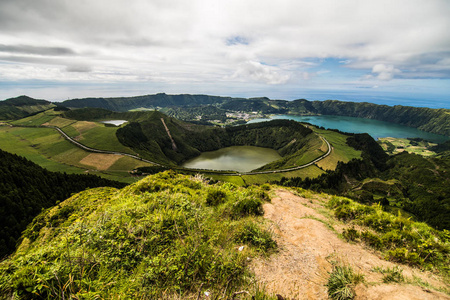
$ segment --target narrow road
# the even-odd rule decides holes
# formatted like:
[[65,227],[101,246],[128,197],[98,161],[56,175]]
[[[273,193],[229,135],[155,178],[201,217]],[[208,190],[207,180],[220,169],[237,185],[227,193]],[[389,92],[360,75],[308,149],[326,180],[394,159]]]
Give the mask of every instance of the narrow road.
[[[181,168],[192,171],[196,171],[206,173],[212,173],[216,175],[227,176],[257,175],[260,174],[270,174],[286,172],[295,171],[304,168],[308,167],[325,158],[331,154],[332,148],[329,142],[323,137],[319,135],[320,138],[327,144],[328,150],[325,154],[308,163],[295,167],[284,169],[275,170],[267,171],[245,172],[237,173],[227,173],[211,172],[211,170],[199,170],[197,169]],[[140,157],[136,155],[114,151],[102,150],[89,147],[75,140],[69,136],[62,130],[59,127],[47,125],[47,126],[42,125],[36,127],[47,128],[52,128],[56,130],[66,139],[70,142],[79,147],[87,151],[96,153],[111,154],[128,156],[129,157],[158,166],[168,168],[172,168]],[[28,126],[22,126],[12,125],[15,127],[30,127]]]

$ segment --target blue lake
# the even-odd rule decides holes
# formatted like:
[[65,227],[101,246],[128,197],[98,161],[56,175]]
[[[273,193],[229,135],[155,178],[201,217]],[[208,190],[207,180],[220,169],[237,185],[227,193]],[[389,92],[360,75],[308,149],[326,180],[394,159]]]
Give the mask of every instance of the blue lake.
[[332,116],[328,115],[310,116],[277,115],[276,115],[268,119],[255,119],[248,122],[248,123],[252,123],[272,120],[273,119],[288,119],[300,122],[306,122],[317,126],[321,126],[327,129],[337,129],[344,132],[357,133],[367,133],[376,139],[383,137],[406,138],[412,138],[419,137],[436,143],[440,143],[444,142],[450,138],[446,136],[430,133],[413,128],[393,123],[369,119],[351,117],[341,116]]

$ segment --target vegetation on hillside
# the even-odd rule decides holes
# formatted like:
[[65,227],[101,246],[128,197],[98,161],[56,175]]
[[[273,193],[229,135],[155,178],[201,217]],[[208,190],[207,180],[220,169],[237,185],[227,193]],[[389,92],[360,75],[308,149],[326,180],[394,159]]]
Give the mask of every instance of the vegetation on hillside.
[[35,99],[25,96],[19,96],[19,97],[7,99],[3,101],[0,101],[0,120],[10,120],[19,119],[27,116],[33,114],[46,110],[50,108],[55,107],[55,105],[48,101],[44,100],[39,100]]
[[396,262],[417,266],[427,269],[440,271],[447,275],[450,275],[450,232],[444,229],[443,231],[436,230],[424,223],[415,222],[399,213],[397,216],[384,211],[381,205],[375,204],[370,206],[361,204],[342,197],[334,196],[328,201],[328,206],[333,209],[335,216],[353,226],[343,230],[342,236],[348,240],[356,242],[362,242],[371,247],[384,253],[386,259]]
[[262,188],[239,188],[229,183],[209,185],[200,178],[192,178],[170,172],[164,172],[146,178],[121,190],[110,188],[98,188],[79,193],[40,214],[28,227],[18,250],[12,257],[0,263],[0,294],[8,298],[22,299],[43,298],[110,299],[120,297],[128,299],[176,299],[203,294],[215,299],[220,297],[231,298],[235,293],[244,289],[258,300],[265,296],[252,284],[246,267],[253,257],[273,251],[277,246],[256,217],[262,214],[262,203],[270,198]]
[[15,251],[17,241],[22,232],[35,216],[39,214],[42,210],[48,208],[65,199],[73,193],[81,191],[87,188],[103,186],[123,187],[125,184],[105,179],[92,175],[80,175],[51,172],[41,167],[22,157],[0,150],[0,258]]
[[[296,155],[297,151],[308,149],[313,141],[318,140],[322,143],[319,137],[312,134],[312,130],[296,122],[287,120],[276,120],[269,122],[251,124],[224,128],[189,124],[166,116],[158,112],[152,112],[147,119],[142,119],[138,122],[132,122],[117,130],[117,136],[120,142],[138,152],[141,156],[166,165],[174,165],[179,164],[206,151],[211,151],[230,146],[247,145],[272,148],[276,150],[283,156]],[[166,124],[174,143],[173,144],[163,124]],[[316,157],[320,156],[319,152]]]
[[[334,100],[320,101],[311,101],[300,99],[294,101],[276,100],[271,100],[267,98],[253,98],[249,99],[222,97],[202,95],[177,95],[157,94],[136,97],[122,98],[96,98],[76,99],[64,101],[63,105],[76,108],[94,107],[117,111],[126,111],[142,107],[154,109],[169,108],[175,110],[182,107],[214,106],[219,109],[244,112],[257,112],[264,114],[331,115],[347,116],[381,120],[417,128],[421,130],[450,136],[450,114],[448,109],[435,109],[397,105],[395,106],[380,105],[364,102],[347,102]],[[197,113],[202,112],[197,109]]]
[[[419,220],[424,221],[436,228],[443,229],[450,229],[450,166],[450,156],[426,157],[405,152],[389,157],[375,141],[366,135],[364,140],[360,141],[363,160],[355,159],[347,163],[339,163],[335,171],[329,171],[314,179],[306,178],[283,178],[280,183],[287,186],[294,186],[346,196],[364,203],[381,203],[386,209],[395,210],[401,209],[412,214]],[[355,139],[349,139],[349,143],[354,143]],[[358,147],[358,142],[353,146]]]

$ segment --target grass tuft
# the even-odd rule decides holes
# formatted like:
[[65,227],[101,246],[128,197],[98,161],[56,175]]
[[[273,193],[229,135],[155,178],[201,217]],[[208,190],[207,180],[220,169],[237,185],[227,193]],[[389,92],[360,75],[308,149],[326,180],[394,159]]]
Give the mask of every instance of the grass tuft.
[[328,289],[328,294],[331,299],[339,300],[343,300],[354,299],[355,295],[354,288],[358,283],[364,282],[364,276],[361,274],[355,273],[351,267],[347,266],[335,265],[331,273],[326,285]]

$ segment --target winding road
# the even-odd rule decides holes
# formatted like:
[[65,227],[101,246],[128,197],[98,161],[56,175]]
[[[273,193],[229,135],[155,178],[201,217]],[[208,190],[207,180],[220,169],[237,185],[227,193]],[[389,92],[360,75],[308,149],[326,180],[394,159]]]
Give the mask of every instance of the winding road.
[[[311,166],[312,165],[325,158],[331,154],[332,148],[329,142],[323,137],[319,135],[320,138],[327,144],[328,150],[325,154],[308,163],[298,166],[290,168],[266,171],[245,172],[237,173],[227,173],[211,172],[211,170],[203,170],[184,168],[183,169],[191,171],[196,171],[204,173],[212,173],[217,175],[228,176],[256,175],[261,174],[270,174],[286,172],[294,171]],[[145,162],[158,166],[168,168],[172,168],[140,157],[136,155],[120,152],[104,150],[97,149],[89,147],[75,140],[66,134],[63,130],[56,126],[42,125],[37,127],[52,128],[56,130],[66,139],[78,147],[90,152],[108,154],[122,155],[126,156]],[[26,126],[14,126],[17,127],[28,127]]]

